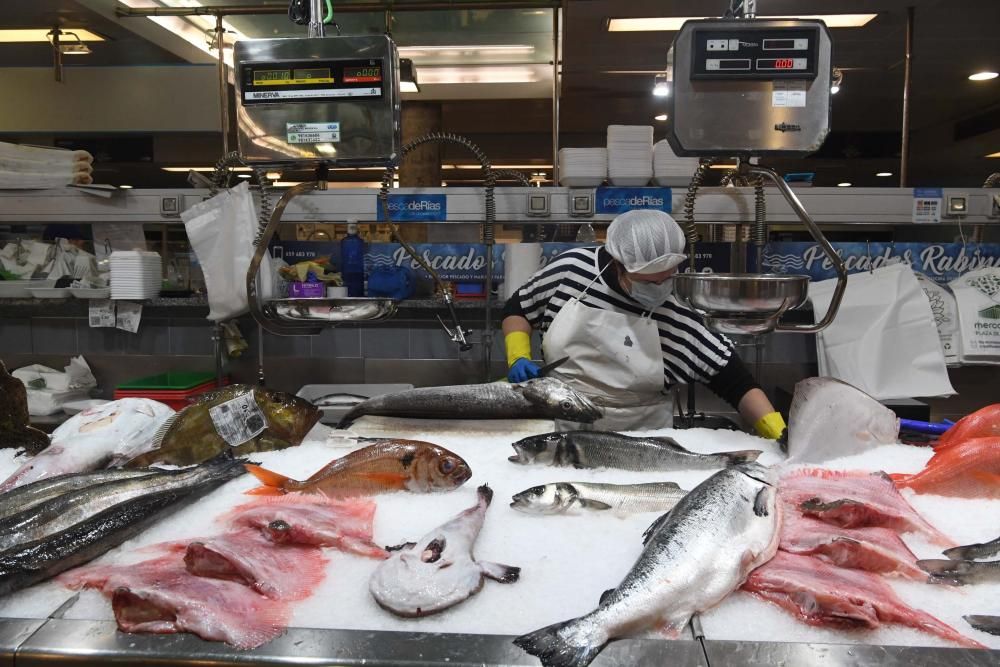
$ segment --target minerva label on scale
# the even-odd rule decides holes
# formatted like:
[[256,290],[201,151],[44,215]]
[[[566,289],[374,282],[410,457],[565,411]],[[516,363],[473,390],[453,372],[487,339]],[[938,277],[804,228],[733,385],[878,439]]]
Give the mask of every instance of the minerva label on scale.
[[325,123],[286,123],[287,139],[288,143],[305,143],[340,142],[340,122],[327,122]]

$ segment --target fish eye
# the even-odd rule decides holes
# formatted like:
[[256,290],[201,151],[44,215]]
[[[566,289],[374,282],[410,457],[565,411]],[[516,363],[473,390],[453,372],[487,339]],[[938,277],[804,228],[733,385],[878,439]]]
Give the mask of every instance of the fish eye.
[[536,486],[531,488],[530,488],[528,492],[533,495],[539,495],[539,496],[544,494],[545,486]]
[[569,410],[572,406],[572,405],[571,401],[567,400],[563,400],[561,403],[561,407],[566,410]]
[[457,464],[454,459],[448,458],[444,458],[439,465],[440,471],[445,474],[448,474],[455,470]]

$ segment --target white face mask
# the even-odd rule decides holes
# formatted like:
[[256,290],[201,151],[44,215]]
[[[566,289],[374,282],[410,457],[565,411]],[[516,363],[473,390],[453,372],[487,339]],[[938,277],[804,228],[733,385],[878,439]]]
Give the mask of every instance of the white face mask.
[[644,307],[650,310],[660,306],[673,293],[673,281],[671,277],[658,284],[647,282],[632,281],[629,291],[630,296]]

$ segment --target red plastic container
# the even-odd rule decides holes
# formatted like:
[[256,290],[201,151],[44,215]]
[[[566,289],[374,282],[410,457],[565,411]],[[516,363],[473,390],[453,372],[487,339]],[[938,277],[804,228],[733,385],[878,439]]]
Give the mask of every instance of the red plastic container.
[[[133,397],[138,398],[147,398],[161,402],[176,410],[180,410],[186,407],[199,395],[216,388],[215,380],[211,380],[191,388],[183,390],[162,390],[142,389],[130,390],[116,389],[113,395],[114,399]],[[230,384],[227,377],[223,384]]]

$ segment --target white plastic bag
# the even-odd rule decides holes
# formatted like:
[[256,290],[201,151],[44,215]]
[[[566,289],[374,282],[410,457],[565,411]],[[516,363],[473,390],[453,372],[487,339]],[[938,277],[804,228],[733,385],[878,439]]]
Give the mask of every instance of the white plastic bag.
[[957,302],[959,321],[959,337],[961,341],[961,360],[963,364],[1000,364],[1000,267],[984,267],[961,276],[949,284]]
[[[249,312],[246,288],[246,274],[255,249],[253,243],[257,227],[257,216],[247,183],[241,183],[232,189],[221,191],[214,197],[191,207],[181,214],[190,241],[204,275],[210,309],[208,319],[215,321],[230,319]],[[266,255],[260,270],[262,298],[269,298],[272,281],[270,263]]]
[[948,287],[937,283],[920,273],[916,273],[917,279],[929,302],[939,336],[943,353],[946,363],[950,366],[957,366],[960,361],[961,342],[959,332],[957,303],[954,295]]
[[[904,263],[851,275],[839,312],[831,325],[817,336],[817,356],[826,356],[821,372],[849,383],[879,400],[902,398],[951,395],[956,393],[951,385],[930,305],[911,268]],[[836,280],[811,283],[810,289],[816,320],[820,320],[828,310]]]

